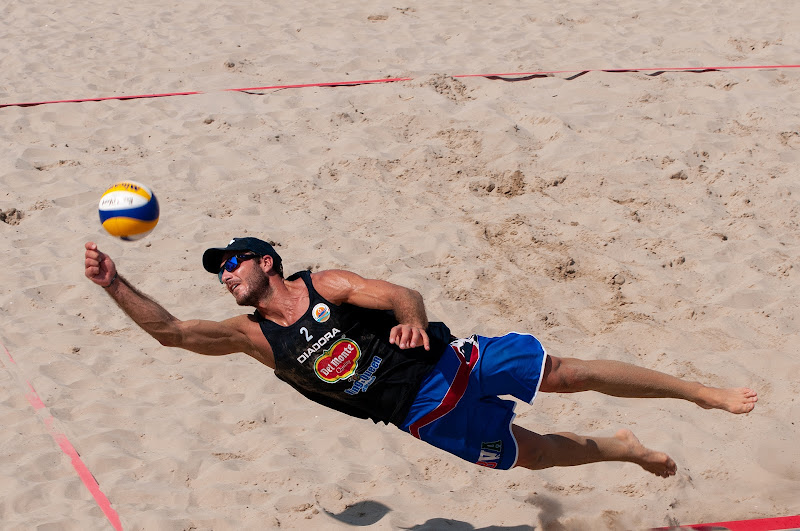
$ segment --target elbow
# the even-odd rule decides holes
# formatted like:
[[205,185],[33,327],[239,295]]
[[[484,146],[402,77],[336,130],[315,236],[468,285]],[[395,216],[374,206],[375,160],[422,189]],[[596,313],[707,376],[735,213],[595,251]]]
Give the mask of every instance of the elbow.
[[183,334],[182,336],[178,319],[173,319],[168,321],[152,322],[142,326],[142,328],[164,347],[181,347]]
[[169,347],[180,347],[182,344],[182,334],[177,330],[171,327],[159,327],[156,329],[150,329],[150,335],[159,342],[162,346]]
[[165,336],[154,336],[157,341],[164,347],[175,347],[179,346],[173,337]]
[[179,347],[180,345],[178,340],[178,336],[174,334],[169,334],[160,333],[151,335],[163,346],[166,347]]

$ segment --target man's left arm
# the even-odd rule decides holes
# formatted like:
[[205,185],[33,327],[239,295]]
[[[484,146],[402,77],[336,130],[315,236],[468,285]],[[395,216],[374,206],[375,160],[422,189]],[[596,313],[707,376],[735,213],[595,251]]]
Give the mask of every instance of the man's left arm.
[[392,310],[399,324],[391,330],[389,340],[403,349],[421,347],[430,350],[430,342],[426,331],[428,322],[423,299],[420,293],[415,290],[377,279],[367,279],[349,271],[339,270],[328,270],[313,274],[314,287],[323,297],[337,304],[346,303],[369,309]]

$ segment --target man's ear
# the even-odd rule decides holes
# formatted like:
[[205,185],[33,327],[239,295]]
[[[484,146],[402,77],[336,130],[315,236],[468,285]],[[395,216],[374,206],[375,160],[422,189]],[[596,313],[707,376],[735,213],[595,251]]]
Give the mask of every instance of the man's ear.
[[260,263],[264,272],[268,273],[272,270],[274,258],[268,255],[265,255],[261,257]]

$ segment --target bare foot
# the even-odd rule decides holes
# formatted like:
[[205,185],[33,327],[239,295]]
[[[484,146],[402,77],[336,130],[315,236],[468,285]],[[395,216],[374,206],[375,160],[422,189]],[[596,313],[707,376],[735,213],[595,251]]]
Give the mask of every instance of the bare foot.
[[736,414],[741,414],[748,413],[753,410],[758,399],[757,394],[754,390],[747,388],[721,388],[705,387],[700,393],[700,397],[696,403],[701,407],[708,409],[721,409]]
[[642,445],[638,438],[629,430],[625,429],[621,429],[613,436],[624,444],[627,450],[627,461],[637,464],[647,471],[664,478],[675,475],[677,470],[677,464],[665,453],[649,449]]

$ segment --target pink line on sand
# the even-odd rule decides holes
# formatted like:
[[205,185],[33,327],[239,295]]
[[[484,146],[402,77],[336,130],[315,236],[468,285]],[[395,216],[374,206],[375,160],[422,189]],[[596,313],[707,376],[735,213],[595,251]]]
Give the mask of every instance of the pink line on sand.
[[[30,382],[25,379],[25,383],[29,389],[26,393],[26,398],[36,412],[43,410],[48,414],[42,420],[51,436],[61,449],[70,459],[74,469],[116,531],[121,531],[122,527],[120,519],[116,511],[112,508],[109,500],[101,490],[98,483],[94,477],[64,433],[57,429],[55,418],[47,412],[47,408]],[[6,347],[0,343],[13,367],[18,366]]]
[[794,516],[778,517],[761,519],[732,521],[712,523],[685,525],[677,527],[669,527],[655,528],[650,531],[684,530],[705,531],[715,531],[719,530],[734,531],[779,531],[777,530],[789,531],[800,529],[800,515]]
[[[453,75],[454,78],[483,77],[490,78],[536,76],[563,74],[575,74],[595,72],[620,73],[633,72],[700,72],[743,69],[777,69],[800,68],[800,65],[736,65],[732,66],[702,67],[656,67],[634,68],[560,70],[490,74],[469,74]],[[0,108],[16,106],[27,107],[49,104],[93,102],[111,100],[145,99],[205,94],[199,91],[180,92],[83,98],[46,101],[15,103],[0,103]],[[410,77],[396,78],[370,79],[366,80],[276,85],[257,87],[224,89],[224,91],[243,92],[258,90],[272,90],[296,88],[349,86],[368,84],[388,83],[414,80]]]

